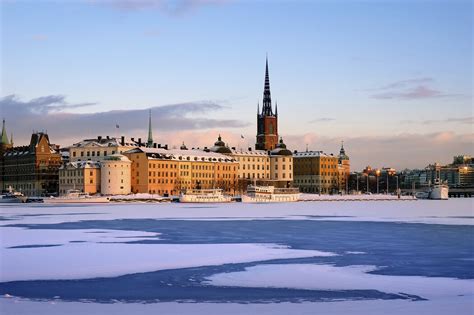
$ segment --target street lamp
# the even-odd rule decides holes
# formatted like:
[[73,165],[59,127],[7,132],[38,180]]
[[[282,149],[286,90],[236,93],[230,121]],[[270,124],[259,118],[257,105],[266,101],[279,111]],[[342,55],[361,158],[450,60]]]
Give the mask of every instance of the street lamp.
[[380,171],[378,168],[376,172],[377,188],[377,194],[379,194],[379,179]]

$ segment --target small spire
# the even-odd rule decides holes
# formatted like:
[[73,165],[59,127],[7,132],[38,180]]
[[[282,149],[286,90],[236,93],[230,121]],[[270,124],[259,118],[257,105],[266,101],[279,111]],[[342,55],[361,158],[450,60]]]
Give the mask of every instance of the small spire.
[[153,147],[153,138],[152,134],[151,117],[151,108],[149,111],[149,120],[148,133],[148,137],[147,144],[146,146],[150,148]]
[[222,139],[220,134],[219,133],[218,140],[219,141],[223,140]]
[[306,144],[306,152],[308,152],[308,144]]
[[275,100],[275,116],[279,115],[278,114],[277,100],[276,102]]
[[258,100],[257,107],[257,115],[261,114],[260,113],[259,105],[259,101]]

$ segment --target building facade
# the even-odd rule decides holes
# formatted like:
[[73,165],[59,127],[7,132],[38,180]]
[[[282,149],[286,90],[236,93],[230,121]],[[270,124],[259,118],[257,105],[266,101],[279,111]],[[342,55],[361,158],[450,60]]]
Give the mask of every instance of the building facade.
[[126,195],[131,193],[131,165],[132,163],[128,157],[124,155],[120,154],[113,154],[106,157],[100,162],[101,166],[101,193],[104,195]]
[[43,132],[37,132],[32,134],[30,144],[26,146],[11,147],[4,153],[2,158],[0,168],[4,170],[2,181],[2,190],[7,190],[10,186],[17,191],[20,191],[28,196],[38,196],[53,195],[58,193],[59,183],[59,169],[62,163],[61,156],[59,153],[59,147],[50,143],[49,136]]
[[3,120],[2,131],[0,137],[0,189],[5,190],[4,180],[5,172],[5,153],[13,147],[13,137],[11,137],[11,142],[8,138],[5,120]]
[[126,140],[123,136],[119,139],[107,136],[107,137],[98,136],[96,139],[84,139],[83,141],[76,143],[69,147],[69,162],[82,161],[100,161],[110,155],[119,154],[139,146],[143,146],[146,144],[141,142],[141,138],[137,141],[133,138],[130,140]]
[[339,185],[338,180],[338,164],[339,158],[331,154],[326,154],[321,151],[307,151],[303,152],[295,152],[293,155],[294,179],[294,185],[299,188],[301,192],[312,193],[320,193],[325,194],[338,192]]
[[350,160],[348,155],[346,154],[343,143],[342,142],[340,152],[338,158],[338,167],[337,165],[338,173],[338,188],[339,192],[349,193],[349,187],[350,165]]
[[200,189],[220,188],[229,193],[234,193],[236,186],[238,170],[238,163],[231,157],[219,153],[196,150],[168,150],[160,148],[148,148],[140,147],[125,152],[125,154],[132,162],[131,188],[133,193],[146,193],[166,195],[176,195],[188,189]]
[[61,166],[59,170],[59,195],[66,195],[71,190],[77,190],[91,195],[96,194],[101,192],[101,171],[99,162],[91,161],[79,161],[75,162],[69,162]]

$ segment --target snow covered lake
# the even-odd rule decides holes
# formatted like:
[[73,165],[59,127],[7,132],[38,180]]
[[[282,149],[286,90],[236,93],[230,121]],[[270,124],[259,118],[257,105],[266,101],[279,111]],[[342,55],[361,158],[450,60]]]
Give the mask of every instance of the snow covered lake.
[[474,314],[474,199],[451,199],[447,201],[430,201],[306,202],[274,204],[165,204],[51,205],[9,205],[0,207],[0,314],[7,314],[239,314],[401,314]]

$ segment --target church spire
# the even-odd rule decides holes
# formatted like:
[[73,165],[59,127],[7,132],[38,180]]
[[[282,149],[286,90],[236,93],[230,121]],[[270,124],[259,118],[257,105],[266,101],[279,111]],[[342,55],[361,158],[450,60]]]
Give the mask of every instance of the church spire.
[[7,145],[9,144],[8,137],[6,130],[5,123],[5,119],[3,119],[2,134],[1,132],[0,144],[7,144]]
[[262,114],[266,116],[270,116],[273,115],[271,101],[270,85],[269,78],[268,62],[268,58],[267,56],[266,61],[265,80],[263,98],[263,103]]
[[149,120],[148,133],[148,137],[147,144],[146,146],[150,148],[153,147],[153,138],[152,134],[151,117],[151,108],[149,111]]

